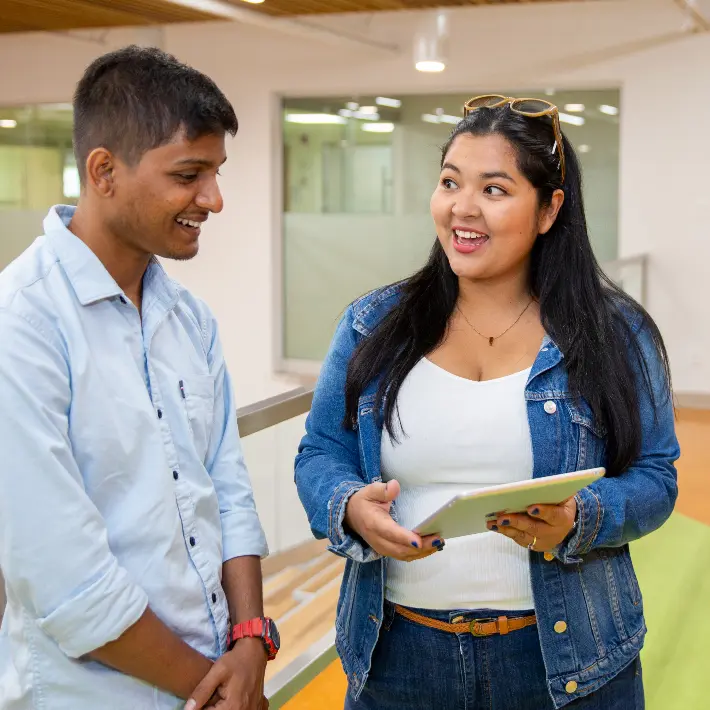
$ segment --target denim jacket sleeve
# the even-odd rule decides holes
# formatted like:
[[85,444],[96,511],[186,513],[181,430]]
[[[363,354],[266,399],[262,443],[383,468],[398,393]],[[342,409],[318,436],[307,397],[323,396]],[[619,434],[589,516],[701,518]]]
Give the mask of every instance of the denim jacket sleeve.
[[345,508],[351,496],[366,485],[360,464],[357,432],[342,426],[345,412],[345,385],[348,363],[357,345],[357,335],[353,327],[353,309],[351,305],[341,321],[323,365],[315,391],[311,410],[306,423],[306,433],[301,442],[295,464],[295,480],[299,496],[306,511],[313,534],[319,539],[328,538],[331,544],[329,548],[334,553],[358,562],[367,562],[381,558],[378,553],[344,529]]
[[644,378],[640,363],[635,368],[642,429],[641,453],[628,469],[617,477],[600,479],[577,494],[578,522],[575,534],[556,551],[557,558],[566,563],[579,562],[583,555],[596,548],[619,547],[650,533],[660,527],[672,513],[678,493],[675,462],[681,454],[675,432],[675,415],[672,395],[668,390],[663,367],[648,330],[643,327],[636,335],[653,390],[653,399],[644,383]]

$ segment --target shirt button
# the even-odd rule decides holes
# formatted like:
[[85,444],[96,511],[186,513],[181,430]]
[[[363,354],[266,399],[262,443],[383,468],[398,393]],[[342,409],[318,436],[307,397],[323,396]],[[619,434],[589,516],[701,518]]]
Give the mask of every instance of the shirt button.
[[215,603],[217,602],[217,597],[216,593],[213,593],[211,599],[212,597],[212,602]]
[[162,419],[163,414],[161,409],[158,409],[157,411],[157,415],[159,419]]
[[190,545],[193,547],[195,546],[196,542],[195,538],[194,537],[190,537],[189,540]]
[[557,406],[555,402],[553,401],[547,401],[544,405],[544,409],[546,413],[551,414],[555,414],[557,410]]
[[544,560],[549,562],[555,559],[553,554],[549,552],[545,552],[547,553],[544,553]]
[[576,692],[578,686],[577,682],[573,681],[571,681],[566,684],[565,689],[568,694],[572,694]]
[[554,631],[559,634],[560,634],[564,633],[567,629],[568,627],[565,621],[559,621],[555,623],[554,627]]
[[124,296],[120,296],[119,299],[121,303],[125,305],[127,302],[127,301]]
[[176,471],[171,472],[173,473],[173,479],[177,481],[179,477],[179,475],[178,471],[174,470]]

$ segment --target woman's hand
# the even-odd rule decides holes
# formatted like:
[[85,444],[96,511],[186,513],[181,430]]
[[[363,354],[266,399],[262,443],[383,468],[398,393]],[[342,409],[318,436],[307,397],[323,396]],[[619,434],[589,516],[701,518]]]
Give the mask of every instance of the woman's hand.
[[504,535],[512,539],[521,546],[541,552],[552,551],[564,540],[573,528],[577,510],[576,499],[573,497],[558,505],[536,505],[529,508],[527,514],[512,514],[500,515],[497,520],[487,522],[488,529]]
[[432,535],[423,537],[398,525],[390,515],[391,504],[400,493],[400,484],[393,480],[386,483],[371,483],[352,495],[347,504],[345,514],[345,524],[358,535],[374,550],[381,555],[408,562],[424,558],[444,548],[444,541],[440,536]]

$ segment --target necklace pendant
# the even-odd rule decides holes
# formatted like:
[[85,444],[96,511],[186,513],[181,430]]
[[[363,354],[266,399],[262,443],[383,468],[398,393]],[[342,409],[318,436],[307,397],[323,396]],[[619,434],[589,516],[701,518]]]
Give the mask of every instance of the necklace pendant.
[[494,338],[495,337],[489,337],[489,346],[493,346]]

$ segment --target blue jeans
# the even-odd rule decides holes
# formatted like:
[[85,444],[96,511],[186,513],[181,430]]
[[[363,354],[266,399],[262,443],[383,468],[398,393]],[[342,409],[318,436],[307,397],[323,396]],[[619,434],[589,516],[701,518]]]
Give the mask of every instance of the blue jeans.
[[[536,626],[532,626],[501,636],[479,638],[468,634],[452,634],[423,626],[394,613],[394,606],[386,601],[383,626],[373,657],[370,674],[358,702],[348,695],[344,710],[484,710],[555,710],[546,686],[546,674]],[[643,710],[645,705],[640,661],[638,657],[616,676],[587,696],[574,700],[566,706],[570,710]],[[414,610],[427,616],[449,622],[454,615],[462,614],[465,620],[506,615],[510,618],[528,615],[533,612],[500,612],[489,610],[470,612],[445,612]]]

